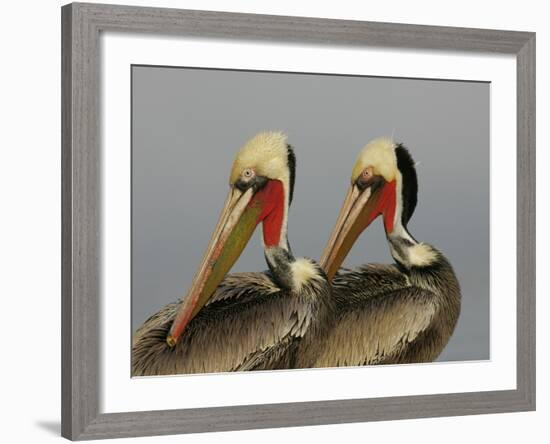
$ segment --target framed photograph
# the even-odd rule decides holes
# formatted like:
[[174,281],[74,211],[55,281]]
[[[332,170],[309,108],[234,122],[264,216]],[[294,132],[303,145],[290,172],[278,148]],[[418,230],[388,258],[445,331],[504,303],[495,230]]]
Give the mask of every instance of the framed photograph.
[[77,440],[535,410],[535,33],[77,3],[62,7],[62,435]]

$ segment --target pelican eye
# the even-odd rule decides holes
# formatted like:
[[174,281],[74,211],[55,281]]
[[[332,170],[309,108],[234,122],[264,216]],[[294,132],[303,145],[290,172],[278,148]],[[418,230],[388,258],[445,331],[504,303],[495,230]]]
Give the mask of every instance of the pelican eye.
[[362,190],[372,185],[376,182],[379,177],[374,175],[374,172],[372,167],[366,167],[359,176],[356,181],[357,186]]
[[243,178],[248,180],[254,177],[255,173],[254,170],[250,168],[247,168],[242,171],[242,176]]
[[242,170],[242,171],[239,177],[235,183],[234,186],[243,192],[247,190],[248,188],[253,187],[257,188],[264,184],[261,176],[256,176],[255,171],[251,168],[246,168]]

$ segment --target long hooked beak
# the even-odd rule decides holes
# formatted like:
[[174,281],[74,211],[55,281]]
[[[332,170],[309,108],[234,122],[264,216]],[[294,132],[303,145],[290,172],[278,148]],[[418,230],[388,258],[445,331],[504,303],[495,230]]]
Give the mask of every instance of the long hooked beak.
[[174,347],[185,328],[197,313],[208,301],[223,278],[237,260],[247,244],[256,227],[261,209],[261,205],[249,205],[254,195],[252,187],[243,192],[235,188],[232,188],[227,199],[203,259],[195,275],[191,286],[172,325],[166,340],[168,347]]
[[374,189],[369,187],[362,191],[358,188],[356,184],[352,184],[347,194],[342,208],[321,259],[320,263],[327,275],[330,282],[338,270],[357,239],[364,229],[380,214],[377,208],[380,194],[380,189]]

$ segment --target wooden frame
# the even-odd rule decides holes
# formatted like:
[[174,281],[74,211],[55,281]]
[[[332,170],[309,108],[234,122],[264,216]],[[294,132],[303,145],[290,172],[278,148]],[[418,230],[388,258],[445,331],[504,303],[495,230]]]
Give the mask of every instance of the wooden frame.
[[[356,422],[412,418],[535,410],[535,33],[306,18],[75,3],[62,7],[62,435],[70,439],[90,439]],[[114,31],[301,42],[310,42],[332,45],[374,46],[514,54],[517,61],[517,390],[276,404],[103,414],[99,412],[99,316],[100,222],[99,69],[99,35],[101,31]]]

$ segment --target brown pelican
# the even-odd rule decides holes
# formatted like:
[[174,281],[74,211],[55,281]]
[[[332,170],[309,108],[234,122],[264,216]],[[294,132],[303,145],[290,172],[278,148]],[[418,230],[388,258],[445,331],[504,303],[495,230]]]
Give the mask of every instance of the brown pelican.
[[[417,177],[414,162],[406,148],[388,139],[381,138],[372,141],[361,151],[353,169],[350,188],[323,256],[320,262],[333,286],[333,295],[336,305],[336,321],[327,338],[315,366],[320,367],[430,362],[440,354],[452,334],[460,312],[460,288],[452,267],[442,253],[432,246],[418,241],[406,229],[417,203]],[[391,253],[395,261],[392,265],[367,264],[353,270],[339,269],[350,249],[363,230],[380,214],[382,218]]]
[[[287,214],[293,193],[295,174],[295,156],[284,135],[277,132],[265,132],[257,135],[245,144],[237,154],[230,176],[230,191],[211,240],[186,297],[181,301],[169,304],[151,317],[138,329],[134,337],[132,351],[132,372],[133,376],[190,373],[220,372],[312,366],[315,356],[309,341],[325,332],[331,305],[330,286],[322,269],[310,259],[294,259],[287,238]],[[241,273],[225,276],[240,255],[260,222],[262,223],[264,250],[269,271],[256,273]]]

